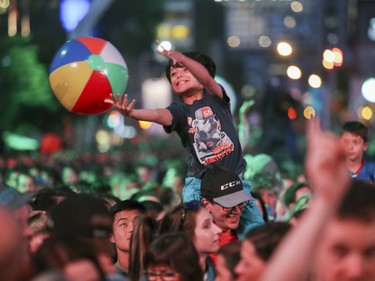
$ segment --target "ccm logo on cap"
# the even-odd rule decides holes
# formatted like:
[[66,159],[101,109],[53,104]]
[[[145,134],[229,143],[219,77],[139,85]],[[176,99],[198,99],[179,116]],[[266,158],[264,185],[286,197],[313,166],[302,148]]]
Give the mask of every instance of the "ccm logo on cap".
[[230,187],[233,187],[240,184],[240,181],[238,180],[234,181],[233,181],[225,184],[221,186],[221,190],[224,190]]

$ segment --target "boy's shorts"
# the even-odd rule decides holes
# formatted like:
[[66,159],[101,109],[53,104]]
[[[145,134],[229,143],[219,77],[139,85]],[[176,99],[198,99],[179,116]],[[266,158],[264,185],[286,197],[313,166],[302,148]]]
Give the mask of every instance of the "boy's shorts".
[[[258,207],[255,202],[253,198],[245,203],[245,208],[242,212],[239,225],[236,231],[237,235],[241,241],[244,239],[247,232],[252,229],[265,223]],[[189,177],[185,179],[185,185],[182,192],[182,198],[183,202],[188,202],[194,200],[202,200],[200,191],[201,185],[201,179],[194,177]],[[242,180],[243,188],[245,192],[251,196],[251,182],[246,180]]]

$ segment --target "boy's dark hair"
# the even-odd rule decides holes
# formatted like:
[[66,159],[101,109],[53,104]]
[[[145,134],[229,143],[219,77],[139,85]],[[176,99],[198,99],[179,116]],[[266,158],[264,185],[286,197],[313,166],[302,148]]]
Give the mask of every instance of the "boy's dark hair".
[[358,121],[350,121],[343,124],[341,131],[341,135],[346,132],[348,132],[359,136],[363,139],[364,143],[367,143],[368,141],[368,128],[362,123]]
[[[194,51],[196,52],[184,52],[183,54],[188,57],[202,64],[208,71],[210,75],[214,78],[216,73],[216,65],[212,59],[208,56],[200,52]],[[166,76],[170,83],[170,68],[172,67],[176,68],[183,67],[183,66],[176,64],[178,65],[172,65],[173,61],[171,59],[166,67]]]
[[117,203],[115,205],[110,208],[110,213],[112,217],[114,217],[116,213],[121,212],[119,211],[139,210],[141,213],[146,214],[146,209],[144,205],[136,200],[128,199],[129,200],[124,200]]

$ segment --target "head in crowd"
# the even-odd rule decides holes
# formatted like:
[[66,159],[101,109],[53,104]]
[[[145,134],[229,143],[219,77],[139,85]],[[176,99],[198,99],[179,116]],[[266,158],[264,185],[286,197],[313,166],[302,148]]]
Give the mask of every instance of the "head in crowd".
[[375,280],[375,186],[367,182],[357,180],[352,182],[351,186],[340,206],[337,212],[325,229],[318,246],[314,269],[314,274],[318,280],[331,281],[364,280]]
[[367,143],[368,141],[368,130],[367,126],[362,123],[358,121],[351,121],[344,123],[341,129],[341,135],[342,137],[345,133],[349,133],[360,137],[363,141],[363,143]]
[[73,237],[81,239],[108,239],[111,232],[112,223],[112,219],[104,200],[88,194],[76,194],[68,197],[53,208],[50,213],[50,220],[49,225],[52,235]]
[[274,220],[276,217],[276,207],[281,187],[281,181],[273,173],[266,171],[259,171],[254,174],[252,180],[251,179],[252,185],[252,192],[258,192],[261,196],[266,205],[268,216],[269,214],[269,220]]
[[129,260],[130,242],[134,227],[135,220],[138,216],[146,214],[146,209],[142,204],[135,200],[127,199],[129,200],[124,200],[116,204],[110,209],[110,213],[113,219],[112,229],[112,233],[110,237],[110,240],[114,245],[116,249],[116,254],[117,258],[116,265],[119,270],[126,273],[128,272]]
[[131,280],[140,280],[143,274],[144,268],[143,262],[145,253],[156,236],[158,226],[158,222],[153,218],[148,215],[142,214],[135,218],[134,224],[134,228],[131,237],[130,247],[129,264],[129,270],[128,274]]
[[46,239],[34,256],[34,261],[39,273],[41,273],[52,270],[61,270],[69,281],[105,281],[105,274],[99,262],[96,254],[89,245],[72,237],[66,236],[53,236]]
[[241,241],[237,240],[238,241],[233,241],[223,246],[219,249],[216,264],[216,270],[217,274],[215,280],[216,281],[236,281],[238,277],[237,273],[235,272],[235,268],[240,260]]
[[183,232],[191,239],[199,254],[201,267],[204,271],[208,271],[209,267],[207,264],[207,256],[212,253],[216,253],[220,247],[219,240],[219,235],[222,231],[213,221],[212,216],[201,201],[194,201],[182,203],[176,206],[167,212],[160,224],[159,232],[160,234],[172,232]]
[[308,193],[312,194],[312,190],[307,182],[296,182],[286,189],[283,195],[283,200],[285,204],[289,210],[293,208],[296,203],[304,194]]
[[39,191],[35,196],[31,203],[33,209],[36,210],[50,211],[53,207],[62,201],[66,198],[71,195],[75,195],[76,194],[70,187],[66,186],[60,186],[62,187],[50,188],[44,188]]
[[362,159],[364,153],[368,148],[368,128],[363,124],[357,121],[351,121],[345,123],[342,127],[340,135],[341,140],[344,145],[345,153],[346,157],[350,160],[353,161],[357,159]]
[[145,254],[144,263],[145,270],[144,274],[148,281],[162,280],[177,281],[203,281],[203,272],[199,263],[199,257],[197,251],[190,238],[186,234],[179,232],[172,232],[170,233],[166,233],[158,237],[150,246]]
[[223,167],[218,166],[209,170],[203,175],[201,183],[201,191],[202,201],[211,214],[216,225],[224,232],[237,229],[240,217],[245,206],[245,202],[252,199],[252,197],[243,191],[243,186],[241,181],[237,174]]
[[50,213],[50,219],[48,223],[51,236],[73,238],[89,245],[97,257],[104,272],[108,275],[114,273],[115,269],[113,265],[113,251],[112,244],[109,240],[112,230],[112,218],[109,212],[106,202],[102,199],[89,194],[77,194],[68,197],[53,208]]
[[281,241],[292,227],[289,223],[283,222],[270,222],[253,230],[252,230],[246,235],[246,239],[242,242],[241,251],[241,259],[234,271],[238,274],[240,280],[258,280],[265,269],[267,264],[273,253]]

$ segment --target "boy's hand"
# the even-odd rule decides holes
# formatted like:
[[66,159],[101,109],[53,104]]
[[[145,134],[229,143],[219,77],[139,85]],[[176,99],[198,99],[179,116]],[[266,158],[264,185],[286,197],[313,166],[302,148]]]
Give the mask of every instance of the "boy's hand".
[[330,202],[339,202],[340,199],[344,194],[350,182],[350,178],[345,167],[345,155],[343,147],[339,139],[335,136],[321,130],[318,118],[313,118],[307,122],[307,152],[305,164],[306,173],[311,186],[316,194]]
[[129,95],[125,94],[123,100],[121,100],[121,96],[119,93],[115,96],[112,94],[110,95],[112,99],[105,99],[104,101],[105,103],[109,103],[111,104],[119,110],[124,116],[131,117],[131,114],[136,101],[133,99],[129,104],[128,100],[128,96]]

